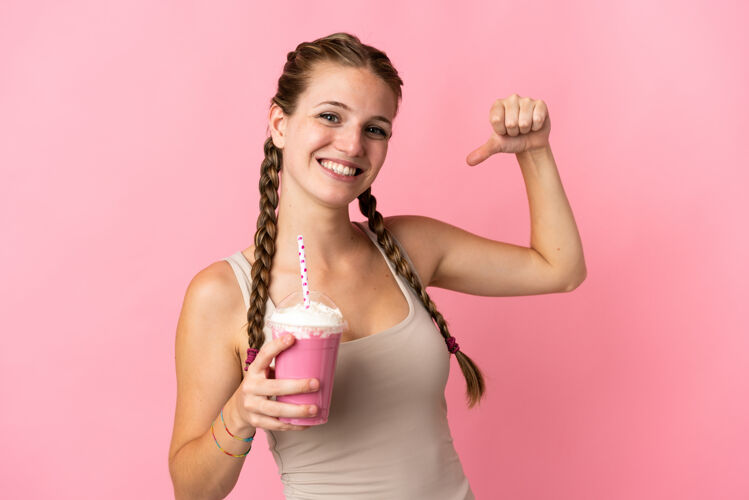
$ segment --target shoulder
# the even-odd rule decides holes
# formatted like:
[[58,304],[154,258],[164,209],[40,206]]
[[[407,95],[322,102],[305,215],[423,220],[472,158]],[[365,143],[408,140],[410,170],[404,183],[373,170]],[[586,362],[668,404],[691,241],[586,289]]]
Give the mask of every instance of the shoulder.
[[413,263],[422,282],[425,286],[429,286],[442,257],[443,239],[449,236],[448,232],[452,226],[436,219],[424,216],[412,215],[397,215],[384,218],[384,223],[387,228],[404,249]]
[[417,241],[425,236],[428,236],[436,230],[440,230],[450,225],[436,219],[425,216],[417,215],[397,215],[384,218],[384,222],[387,228],[400,240],[409,240]]
[[219,312],[224,312],[236,305],[237,299],[242,300],[241,292],[238,286],[237,280],[231,267],[227,261],[223,260],[213,263],[198,272],[189,283],[185,296],[185,305],[190,305],[205,310],[211,310]]
[[217,342],[232,350],[236,349],[237,336],[246,317],[246,312],[240,287],[229,263],[222,260],[213,263],[198,272],[191,280],[186,291],[178,323],[177,334],[177,342],[187,342],[194,345]]

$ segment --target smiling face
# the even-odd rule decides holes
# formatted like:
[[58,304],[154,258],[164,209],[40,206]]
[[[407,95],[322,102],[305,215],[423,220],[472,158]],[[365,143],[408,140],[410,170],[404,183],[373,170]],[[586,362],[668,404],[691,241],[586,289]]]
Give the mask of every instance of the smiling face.
[[275,104],[271,107],[270,128],[275,145],[283,150],[282,192],[300,192],[326,206],[333,207],[346,206],[371,185],[385,160],[397,104],[396,96],[387,84],[368,69],[351,67],[325,62],[316,65],[310,76],[308,88],[300,95],[293,114],[287,115]]

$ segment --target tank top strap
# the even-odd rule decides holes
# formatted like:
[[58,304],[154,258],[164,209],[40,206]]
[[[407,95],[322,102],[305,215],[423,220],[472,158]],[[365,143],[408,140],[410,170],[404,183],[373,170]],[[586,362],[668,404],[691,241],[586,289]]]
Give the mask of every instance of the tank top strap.
[[[407,288],[411,288],[405,279],[399,274],[390,261],[386,253],[377,240],[376,234],[370,230],[366,223],[354,221],[354,223],[370,238],[381,253],[385,259],[386,262],[391,271],[398,280],[403,280]],[[401,254],[412,269],[415,277],[423,287],[423,284],[413,263],[404,248],[392,233],[390,234],[393,241],[400,250]]]
[[240,250],[234,254],[224,259],[229,263],[234,272],[240,287],[246,308],[249,309],[249,304],[251,285],[251,268],[249,263]]

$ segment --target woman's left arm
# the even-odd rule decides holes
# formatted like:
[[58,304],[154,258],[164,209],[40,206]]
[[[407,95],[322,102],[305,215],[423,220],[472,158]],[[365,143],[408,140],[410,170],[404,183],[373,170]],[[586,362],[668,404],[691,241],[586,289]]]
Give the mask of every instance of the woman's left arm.
[[423,217],[404,216],[388,218],[386,224],[412,257],[425,284],[476,295],[491,296],[517,296],[572,291],[586,278],[586,269],[581,241],[570,205],[565,194],[549,143],[550,121],[545,102],[514,95],[494,102],[490,114],[492,133],[488,141],[468,155],[467,163],[473,166],[498,153],[515,153],[525,182],[530,207],[531,233],[530,248],[487,239],[434,219]]

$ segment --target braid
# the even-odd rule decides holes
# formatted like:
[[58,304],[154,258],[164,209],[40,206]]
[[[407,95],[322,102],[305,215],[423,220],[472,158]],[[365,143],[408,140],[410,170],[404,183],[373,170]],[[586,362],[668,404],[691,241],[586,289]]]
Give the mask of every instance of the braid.
[[260,349],[265,341],[263,330],[266,305],[269,294],[270,278],[273,257],[275,253],[275,241],[277,230],[277,222],[276,209],[278,205],[279,172],[281,167],[282,153],[273,143],[270,137],[264,143],[264,159],[261,164],[261,172],[259,184],[260,194],[260,211],[257,222],[257,229],[254,240],[255,246],[254,256],[255,260],[251,269],[251,278],[252,284],[250,296],[250,306],[247,313],[249,345],[250,349]]
[[[360,210],[368,219],[368,226],[376,235],[379,243],[383,248],[388,258],[400,275],[405,278],[421,300],[439,329],[446,343],[451,336],[446,321],[422,285],[415,272],[404,257],[400,249],[385,226],[381,215],[376,209],[376,199],[371,193],[371,188],[368,189],[358,197]],[[466,394],[469,407],[472,407],[479,402],[485,391],[483,376],[477,366],[466,354],[459,350],[455,354],[467,385],[467,390]]]

